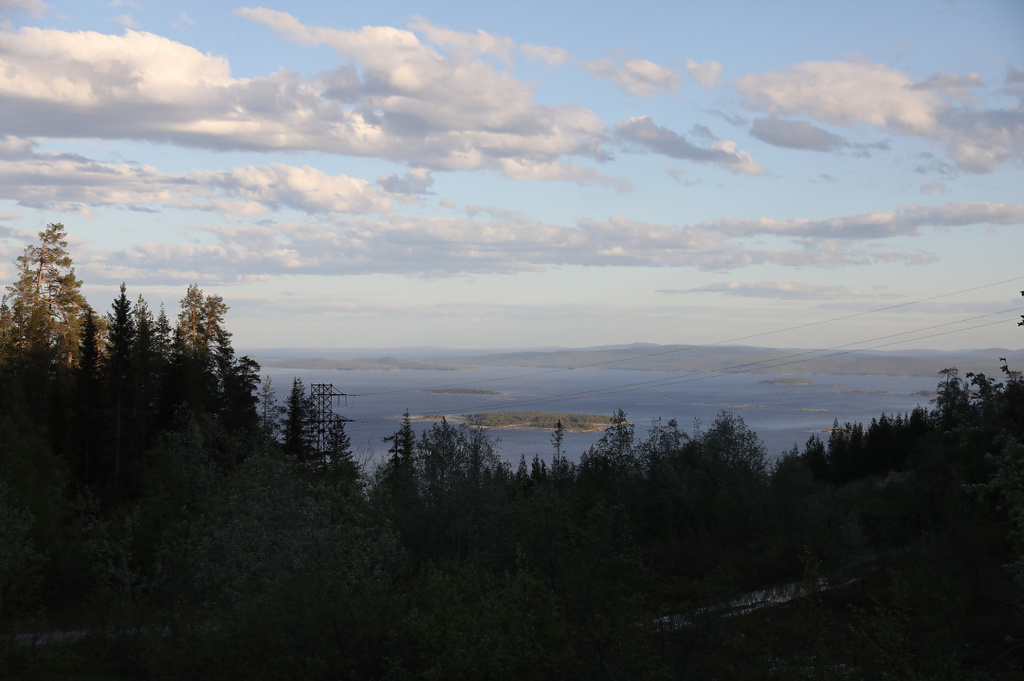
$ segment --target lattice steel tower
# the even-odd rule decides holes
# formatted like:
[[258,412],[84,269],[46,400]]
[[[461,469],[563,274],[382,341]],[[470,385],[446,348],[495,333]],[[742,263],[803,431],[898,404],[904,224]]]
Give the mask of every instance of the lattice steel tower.
[[333,406],[335,398],[346,398],[347,407],[347,398],[351,395],[335,390],[333,384],[312,383],[310,387],[311,393],[313,429],[313,448],[316,456],[322,459],[330,452],[332,445],[331,439],[333,426],[337,421],[348,422],[353,420],[333,413]]

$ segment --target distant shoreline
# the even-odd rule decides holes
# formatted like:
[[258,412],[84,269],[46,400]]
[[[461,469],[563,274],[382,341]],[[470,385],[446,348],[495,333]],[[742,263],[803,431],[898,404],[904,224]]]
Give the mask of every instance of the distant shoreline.
[[501,351],[418,349],[387,349],[389,356],[353,356],[354,350],[310,350],[318,356],[303,356],[301,349],[253,351],[252,358],[268,367],[316,370],[385,371],[408,370],[463,371],[490,367],[529,368],[559,370],[586,369],[608,369],[710,373],[751,373],[778,377],[765,382],[790,386],[813,385],[813,375],[912,376],[939,378],[940,371],[955,366],[962,376],[970,372],[998,375],[1001,357],[1005,357],[1011,367],[1024,365],[1024,350],[990,349],[939,352],[923,350],[919,354],[886,352],[837,354],[814,350],[739,346],[707,346],[638,344],[611,347]]

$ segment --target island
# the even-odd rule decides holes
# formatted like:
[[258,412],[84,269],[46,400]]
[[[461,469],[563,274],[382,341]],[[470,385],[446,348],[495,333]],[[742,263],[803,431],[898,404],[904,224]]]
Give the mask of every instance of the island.
[[565,432],[598,432],[613,424],[609,416],[586,414],[537,412],[501,412],[452,415],[429,414],[411,418],[413,421],[426,422],[437,422],[443,418],[451,423],[461,423],[472,427],[489,429],[522,430],[530,429],[545,430],[555,430],[560,421]]
[[563,413],[529,412],[497,412],[495,413],[482,413],[465,415],[465,423],[471,426],[492,429],[556,429],[559,421],[566,432],[593,432],[602,430],[612,424],[609,416],[599,415]]

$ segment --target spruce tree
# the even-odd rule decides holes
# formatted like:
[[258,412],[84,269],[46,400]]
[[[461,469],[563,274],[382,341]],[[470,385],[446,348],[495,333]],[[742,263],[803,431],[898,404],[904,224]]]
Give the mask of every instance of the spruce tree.
[[275,390],[273,389],[271,376],[267,375],[263,380],[259,395],[258,411],[259,421],[259,432],[266,441],[275,442],[281,429],[281,418],[285,412],[285,408],[281,406],[278,402]]
[[310,399],[306,394],[303,382],[297,377],[293,379],[293,384],[286,401],[285,408],[285,418],[283,430],[283,449],[288,455],[304,462],[310,458],[312,451],[311,417],[312,407]]

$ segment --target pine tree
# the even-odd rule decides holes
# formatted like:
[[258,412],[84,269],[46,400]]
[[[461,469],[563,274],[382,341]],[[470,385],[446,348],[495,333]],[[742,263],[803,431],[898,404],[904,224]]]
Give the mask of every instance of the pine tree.
[[180,301],[181,309],[178,318],[178,327],[184,348],[195,356],[208,360],[217,349],[230,346],[231,335],[224,326],[224,317],[228,309],[221,296],[217,295],[204,296],[197,284],[193,283],[188,287],[185,297]]
[[21,359],[35,358],[59,367],[70,368],[77,360],[81,330],[88,305],[81,293],[81,281],[76,278],[71,258],[67,251],[67,242],[63,224],[51,222],[39,235],[39,245],[29,245],[17,260],[19,275],[18,281],[8,287],[8,294],[5,298],[8,318],[1,324],[10,336],[10,346]]

